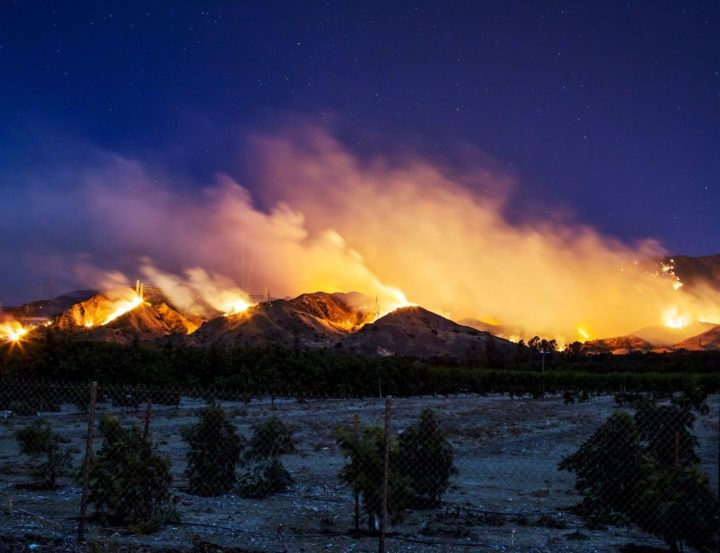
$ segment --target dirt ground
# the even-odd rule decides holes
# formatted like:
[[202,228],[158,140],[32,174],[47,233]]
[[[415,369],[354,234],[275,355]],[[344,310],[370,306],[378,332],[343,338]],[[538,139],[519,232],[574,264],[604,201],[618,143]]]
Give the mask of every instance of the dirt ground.
[[[0,419],[0,551],[185,551],[360,552],[377,550],[377,537],[350,535],[353,524],[353,495],[336,477],[345,462],[331,434],[340,425],[352,427],[353,415],[358,414],[361,426],[383,424],[384,400],[277,400],[273,407],[268,399],[222,403],[246,438],[252,424],[276,414],[294,429],[298,450],[283,460],[295,481],[288,492],[257,501],[232,495],[207,498],[187,494],[184,474],[186,448],[180,437],[180,428],[193,422],[202,401],[183,398],[179,407],[154,407],[150,430],[159,450],[171,458],[180,522],[148,536],[128,535],[124,529],[103,527],[92,521],[88,525],[88,546],[76,549],[74,540],[81,493],[75,479],[65,477],[56,491],[32,491],[17,485],[30,481],[30,461],[20,454],[12,434],[34,418],[16,416]],[[484,397],[470,396],[401,398],[393,400],[393,431],[397,433],[416,420],[422,408],[434,408],[454,447],[457,473],[439,511],[412,511],[403,522],[390,528],[387,551],[457,551],[590,552],[613,551],[628,543],[662,547],[662,542],[637,531],[621,528],[591,529],[567,510],[580,500],[573,488],[574,475],[557,470],[558,462],[582,443],[617,408],[611,396],[596,397],[584,403],[565,405],[562,398],[512,399],[506,396]],[[717,487],[719,396],[709,398],[710,414],[698,418],[695,427],[702,463]],[[41,414],[76,451],[74,465],[81,463],[87,417],[73,405],[62,405],[60,412]],[[125,423],[142,423],[142,412],[130,413],[103,403],[98,408],[121,413]],[[7,505],[12,498],[13,514],[8,514]]]

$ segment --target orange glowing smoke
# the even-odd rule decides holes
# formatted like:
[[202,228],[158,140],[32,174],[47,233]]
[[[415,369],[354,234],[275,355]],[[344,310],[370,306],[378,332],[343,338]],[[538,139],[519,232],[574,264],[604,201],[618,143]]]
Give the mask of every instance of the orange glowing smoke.
[[[134,251],[142,243],[146,257],[137,265],[123,267],[154,283],[182,312],[197,312],[206,316],[235,312],[252,303],[248,290],[271,289],[276,298],[317,291],[336,292],[357,291],[376,298],[380,315],[411,301],[457,320],[468,318],[496,321],[514,337],[527,339],[536,334],[567,343],[584,336],[578,326],[594,337],[621,336],[647,326],[660,324],[681,325],[685,319],[720,323],[720,293],[682,285],[671,268],[659,272],[646,261],[661,258],[667,253],[654,239],[625,244],[542,204],[542,216],[522,211],[522,195],[513,193],[517,183],[487,163],[464,171],[413,157],[356,157],[323,130],[305,127],[282,135],[254,137],[255,190],[260,190],[260,198],[227,175],[219,175],[216,185],[184,189],[147,173],[142,163],[122,158],[89,177],[88,212],[101,214],[96,223],[110,242],[104,247],[111,251]],[[665,317],[664,312],[676,307],[676,315]]]

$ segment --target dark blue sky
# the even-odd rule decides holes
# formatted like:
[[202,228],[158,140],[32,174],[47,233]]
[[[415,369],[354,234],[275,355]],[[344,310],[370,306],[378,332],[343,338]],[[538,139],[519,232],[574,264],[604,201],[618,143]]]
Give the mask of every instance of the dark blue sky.
[[266,129],[280,113],[338,122],[350,148],[360,152],[402,148],[448,162],[476,147],[519,178],[521,196],[541,210],[543,205],[570,207],[579,219],[625,240],[656,236],[672,251],[693,254],[720,253],[720,4],[716,2],[341,2],[41,2],[22,0],[0,5],[0,177],[0,187],[7,191],[18,184],[12,178],[52,158],[82,164],[74,144],[80,143],[166,165],[201,182],[217,171],[240,172],[235,136],[251,129]]

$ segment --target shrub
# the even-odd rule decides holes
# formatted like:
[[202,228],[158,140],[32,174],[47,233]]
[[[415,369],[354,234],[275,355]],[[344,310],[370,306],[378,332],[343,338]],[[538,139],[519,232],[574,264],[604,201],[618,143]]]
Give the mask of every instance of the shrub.
[[128,526],[132,531],[147,532],[154,531],[163,523],[176,517],[170,491],[171,477],[169,459],[158,454],[153,448],[149,438],[136,427],[127,429],[122,427],[119,420],[115,417],[104,415],[100,422],[100,433],[103,438],[103,444],[92,464],[89,482],[90,495],[88,500],[95,505],[96,511],[112,522]]
[[710,551],[716,538],[720,519],[720,501],[709,485],[708,479],[701,469],[694,448],[696,440],[690,431],[695,417],[689,411],[690,407],[700,405],[695,401],[674,401],[669,405],[658,406],[654,399],[640,397],[633,400],[636,410],[634,417],[625,412],[616,413],[574,453],[561,461],[560,468],[576,473],[576,488],[585,496],[579,510],[586,518],[598,522],[618,522],[631,523],[664,539],[673,551],[680,551],[683,540],[701,551]]
[[41,480],[41,487],[51,489],[56,487],[56,478],[66,473],[70,466],[72,453],[70,449],[61,447],[61,440],[59,435],[52,431],[49,423],[45,420],[39,419],[26,426],[15,434],[22,453],[33,458],[45,457],[45,461],[35,468],[35,473]]
[[295,445],[290,428],[277,417],[274,416],[269,419],[252,427],[253,434],[249,442],[249,449],[246,456],[250,460],[259,460],[279,458],[282,455],[294,452]]
[[398,468],[401,474],[408,478],[415,496],[415,505],[420,506],[434,506],[439,504],[442,495],[449,486],[449,478],[454,471],[453,466],[453,453],[452,448],[445,435],[438,427],[438,421],[432,409],[427,409],[422,412],[418,423],[406,429],[400,436],[397,456]]
[[215,403],[200,411],[198,424],[182,429],[182,437],[190,448],[187,454],[187,466],[185,473],[188,478],[190,493],[203,496],[214,496],[223,494],[232,490],[237,481],[236,470],[244,444],[244,439],[240,436],[222,408]]
[[292,478],[279,459],[275,458],[263,463],[257,464],[252,471],[245,475],[241,483],[240,489],[240,493],[243,497],[250,498],[264,498],[274,493],[285,491],[293,482]]
[[[347,429],[342,428],[337,431],[337,440],[344,454],[350,460],[340,471],[340,479],[350,486],[362,498],[362,508],[367,516],[368,530],[375,530],[382,511],[382,490],[384,467],[384,433],[382,428],[365,428],[359,436]],[[390,464],[388,492],[388,513],[393,521],[401,520],[411,495],[410,480],[399,472],[397,466],[397,444],[393,442],[390,446]]]
[[249,442],[249,448],[245,458],[255,464],[243,477],[240,489],[240,494],[245,497],[260,498],[286,490],[292,482],[292,478],[280,460],[281,456],[295,451],[295,442],[293,438],[291,429],[275,416],[269,419],[253,426],[253,434]]

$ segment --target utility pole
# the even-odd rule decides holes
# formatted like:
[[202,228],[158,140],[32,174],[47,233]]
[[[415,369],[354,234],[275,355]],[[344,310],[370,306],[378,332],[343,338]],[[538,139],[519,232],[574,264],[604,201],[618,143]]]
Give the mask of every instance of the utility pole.
[[541,354],[542,363],[541,367],[541,372],[544,373],[545,367],[545,356],[550,353],[551,352],[549,352],[545,350],[541,350],[539,353]]

